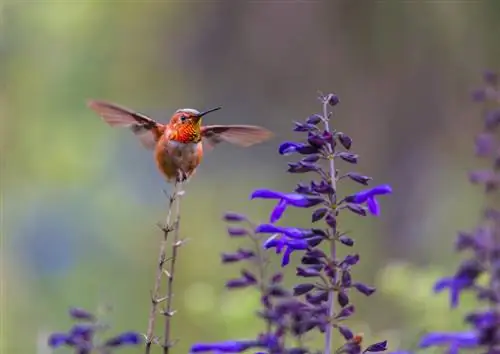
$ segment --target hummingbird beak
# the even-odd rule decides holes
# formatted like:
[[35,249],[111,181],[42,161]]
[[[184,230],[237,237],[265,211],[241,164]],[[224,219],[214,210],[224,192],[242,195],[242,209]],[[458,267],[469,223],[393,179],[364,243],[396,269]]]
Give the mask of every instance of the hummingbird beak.
[[195,117],[197,121],[197,122],[201,120],[201,118],[207,114],[221,109],[223,107],[215,107],[217,108],[213,108],[200,113]]

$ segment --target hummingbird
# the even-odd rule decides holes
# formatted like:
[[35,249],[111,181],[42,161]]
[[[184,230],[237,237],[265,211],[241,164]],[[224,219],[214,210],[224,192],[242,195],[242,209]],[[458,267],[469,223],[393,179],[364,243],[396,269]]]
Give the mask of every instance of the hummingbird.
[[273,134],[268,130],[262,127],[251,125],[202,125],[202,118],[209,113],[219,110],[221,106],[200,112],[196,109],[186,108],[176,110],[168,123],[162,124],[145,115],[125,107],[109,102],[98,100],[89,100],[88,107],[97,113],[108,124],[113,127],[126,127],[130,129],[146,149],[153,150],[157,168],[167,181],[175,183],[187,181],[193,176],[202,159],[204,151],[203,144],[209,149],[222,142],[227,142],[238,146],[247,147],[268,140]]

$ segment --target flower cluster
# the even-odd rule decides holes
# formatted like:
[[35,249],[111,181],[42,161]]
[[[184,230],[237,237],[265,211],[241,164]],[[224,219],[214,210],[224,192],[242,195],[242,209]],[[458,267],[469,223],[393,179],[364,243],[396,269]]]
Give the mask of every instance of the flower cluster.
[[125,332],[99,343],[94,339],[97,332],[107,329],[105,325],[99,324],[95,315],[81,308],[71,308],[69,311],[70,316],[79,323],[75,324],[68,332],[62,333],[55,333],[51,334],[48,340],[49,347],[56,348],[63,346],[74,348],[76,354],[88,354],[92,352],[111,353],[114,349],[122,347],[141,344],[142,340],[142,335],[135,332]]
[[[367,187],[372,178],[355,172],[340,174],[334,165],[340,161],[356,165],[359,156],[351,152],[352,140],[346,133],[330,129],[328,107],[337,105],[340,99],[334,94],[320,95],[324,113],[311,115],[305,122],[296,122],[294,130],[306,135],[303,142],[283,142],[278,149],[281,155],[297,154],[301,156],[299,162],[288,163],[288,172],[295,174],[312,173],[317,177],[307,183],[299,183],[293,192],[288,193],[265,189],[255,190],[250,199],[272,199],[278,201],[267,223],[254,225],[243,216],[235,214],[226,215],[226,221],[247,223],[247,228],[229,228],[231,236],[248,236],[255,241],[265,237],[263,244],[264,249],[275,249],[277,254],[282,254],[281,267],[287,266],[294,252],[301,254],[301,264],[296,270],[296,274],[301,280],[290,292],[281,286],[282,276],[278,273],[266,279],[261,272],[258,276],[244,269],[240,278],[231,280],[226,284],[230,288],[255,286],[260,289],[263,308],[259,315],[267,321],[267,330],[254,340],[234,341],[219,343],[193,345],[192,352],[218,351],[231,353],[242,352],[250,348],[266,349],[267,353],[284,354],[314,353],[303,344],[303,335],[315,329],[324,334],[325,340],[324,348],[317,353],[331,354],[333,330],[337,330],[345,340],[337,345],[336,353],[345,352],[351,354],[386,351],[387,341],[365,346],[361,335],[354,334],[344,323],[356,310],[350,301],[349,292],[353,289],[367,296],[372,295],[376,289],[353,279],[351,271],[361,258],[358,254],[352,253],[341,259],[337,255],[337,245],[353,246],[355,241],[338,227],[337,220],[340,213],[349,212],[363,216],[378,215],[381,211],[376,197],[393,192],[388,185],[381,185],[363,190],[351,195],[340,195],[337,190],[338,182],[348,179]],[[315,224],[311,229],[276,225],[288,207],[311,209],[311,222]],[[254,259],[263,266],[264,259],[257,244],[256,252],[242,248],[235,253],[222,255],[225,263]],[[286,336],[293,337],[294,341],[285,341]],[[296,343],[295,347],[288,347],[284,344]],[[324,223],[324,227],[316,227],[320,221]],[[328,246],[327,250],[321,249],[324,245]]]
[[[460,294],[465,291],[474,292],[477,298],[484,306],[471,313],[467,314],[464,320],[472,329],[460,332],[442,332],[430,333],[421,338],[419,346],[425,348],[436,346],[446,346],[450,354],[456,354],[462,349],[479,349],[483,352],[496,353],[500,345],[500,210],[498,206],[498,194],[500,183],[500,110],[498,106],[500,102],[500,93],[498,75],[488,71],[484,76],[486,86],[473,92],[473,101],[485,103],[483,132],[477,135],[475,141],[475,148],[477,157],[489,161],[491,168],[472,171],[469,175],[471,183],[484,186],[487,202],[482,212],[482,217],[478,226],[472,232],[459,232],[456,241],[455,247],[458,252],[469,251],[469,256],[461,262],[455,274],[438,280],[433,288],[436,293],[447,289],[450,294],[450,304],[453,309],[459,305]],[[488,280],[487,285],[479,280],[480,277]]]

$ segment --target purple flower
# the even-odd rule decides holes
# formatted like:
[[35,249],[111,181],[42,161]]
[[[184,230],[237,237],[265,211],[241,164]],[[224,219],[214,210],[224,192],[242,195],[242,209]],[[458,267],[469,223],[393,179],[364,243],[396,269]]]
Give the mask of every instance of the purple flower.
[[468,331],[470,332],[453,332],[445,333],[447,332],[437,333],[430,333],[422,337],[419,345],[421,349],[433,346],[448,346],[448,353],[455,354],[459,354],[459,349],[468,348],[472,348],[476,347],[479,343],[478,337],[476,332]]
[[129,345],[137,345],[141,343],[142,341],[142,337],[139,333],[133,332],[125,332],[117,336],[107,340],[104,345],[107,347],[117,347]]
[[280,233],[294,239],[301,239],[313,236],[314,232],[310,229],[303,229],[291,227],[278,226],[271,224],[261,224],[256,227],[255,232],[258,233]]
[[325,201],[323,198],[314,196],[307,196],[302,194],[294,193],[284,193],[270,190],[266,189],[260,189],[253,192],[251,196],[251,199],[259,198],[264,199],[278,199],[279,201],[277,205],[274,209],[272,213],[270,218],[270,222],[273,223],[279,220],[285,211],[287,206],[292,206],[300,208],[308,208],[319,204]]
[[214,352],[229,353],[240,353],[248,349],[258,347],[258,341],[254,340],[242,340],[238,341],[228,341],[216,343],[204,343],[196,344],[191,347],[190,353]]
[[298,153],[306,155],[316,153],[318,152],[318,148],[310,145],[309,144],[293,142],[286,142],[282,144],[281,144],[279,148],[279,153],[282,155],[288,155],[294,153]]
[[380,211],[378,203],[376,199],[376,196],[388,194],[392,193],[392,188],[388,185],[380,185],[375,187],[363,190],[351,196],[345,198],[345,200],[351,203],[361,204],[366,203],[370,212],[375,216],[379,215]]
[[301,250],[305,250],[309,247],[306,240],[291,239],[281,234],[277,234],[270,237],[264,244],[264,248],[268,249],[271,248],[275,248],[277,254],[280,254],[283,249],[285,249],[282,260],[281,265],[283,267],[289,264],[291,255],[294,251]]

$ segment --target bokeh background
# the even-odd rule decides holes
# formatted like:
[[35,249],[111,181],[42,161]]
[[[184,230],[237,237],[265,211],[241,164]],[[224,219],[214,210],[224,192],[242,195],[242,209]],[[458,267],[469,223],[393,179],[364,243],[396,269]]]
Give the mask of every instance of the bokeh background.
[[[263,222],[274,204],[247,199],[253,189],[266,187],[289,191],[302,177],[285,174],[286,160],[275,152],[281,140],[293,139],[292,123],[320,110],[317,90],[336,92],[341,100],[333,120],[335,128],[350,134],[361,157],[357,170],[394,187],[394,195],[383,199],[381,218],[344,217],[341,227],[353,231],[362,260],[355,273],[358,278],[379,288],[371,298],[354,297],[358,310],[350,325],[370,340],[388,338],[391,349],[412,347],[421,331],[461,327],[460,310],[450,312],[446,294],[432,295],[432,281],[451,272],[458,259],[451,247],[457,230],[473,228],[482,199],[481,191],[467,183],[466,170],[477,165],[473,155],[473,136],[481,126],[480,109],[469,101],[470,91],[480,83],[484,68],[499,69],[500,2],[490,1],[76,1],[9,1],[0,7],[1,65],[0,108],[2,157],[1,174],[1,353],[50,353],[44,342],[48,332],[67,329],[71,323],[65,312],[70,305],[93,310],[110,304],[114,309],[107,316],[115,332],[132,329],[145,332],[160,233],[155,224],[166,216],[166,198],[161,189],[168,188],[156,171],[150,152],[142,148],[129,131],[111,129],[84,105],[89,97],[114,101],[164,121],[179,107],[209,108],[223,104],[223,110],[206,118],[205,123],[243,123],[264,125],[278,134],[273,141],[246,150],[222,145],[207,155],[183,200],[182,236],[192,239],[181,251],[175,281],[174,337],[181,339],[173,352],[186,353],[192,342],[251,337],[263,326],[253,315],[259,299],[252,291],[227,292],[224,281],[238,274],[239,268],[219,264],[219,252],[235,250],[240,244],[227,238],[221,216],[226,209],[243,212]],[[291,211],[283,222],[305,227],[309,220],[307,213]],[[343,183],[339,189],[346,194],[355,190],[353,184]],[[287,283],[293,283],[293,267],[287,268]],[[465,309],[475,303],[465,295]]]

